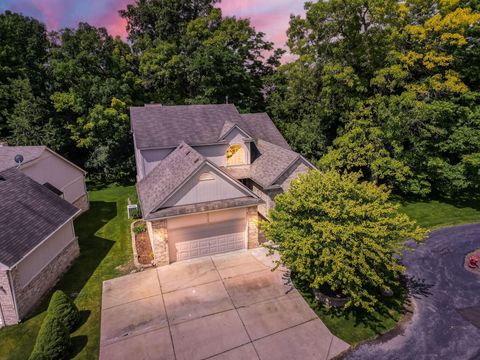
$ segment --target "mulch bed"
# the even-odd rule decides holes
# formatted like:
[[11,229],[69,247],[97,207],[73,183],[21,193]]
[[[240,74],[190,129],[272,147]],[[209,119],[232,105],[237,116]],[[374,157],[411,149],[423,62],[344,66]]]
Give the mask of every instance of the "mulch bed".
[[135,243],[138,256],[138,262],[143,265],[150,265],[152,261],[152,249],[148,234],[146,231],[141,233],[135,234]]
[[471,256],[476,256],[479,260],[480,258],[480,249],[477,250],[466,255],[468,256],[465,257],[465,261],[464,263],[465,269],[471,272],[475,273],[480,274],[480,266],[478,266],[475,268],[470,267],[469,265]]

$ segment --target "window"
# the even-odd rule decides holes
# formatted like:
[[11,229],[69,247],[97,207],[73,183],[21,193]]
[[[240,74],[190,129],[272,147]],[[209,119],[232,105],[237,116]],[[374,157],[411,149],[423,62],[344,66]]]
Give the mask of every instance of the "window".
[[246,160],[245,151],[241,145],[237,144],[232,144],[227,150],[226,154],[227,162],[227,166],[237,165],[241,165],[246,164]]
[[213,180],[215,179],[213,175],[212,174],[208,172],[205,172],[201,174],[199,178],[199,181],[204,181]]

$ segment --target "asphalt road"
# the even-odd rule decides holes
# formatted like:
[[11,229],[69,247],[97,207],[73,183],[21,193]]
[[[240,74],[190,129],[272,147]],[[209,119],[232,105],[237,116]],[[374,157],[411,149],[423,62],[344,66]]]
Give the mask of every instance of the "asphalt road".
[[392,338],[382,338],[372,343],[363,344],[346,356],[347,360],[408,360],[430,360],[434,359],[457,360],[480,360],[480,274],[474,274],[464,270],[464,258],[466,254],[480,247],[480,223],[435,230],[427,241],[414,252],[406,254],[403,261],[407,268],[407,274],[415,304],[415,310],[412,317],[401,332]]

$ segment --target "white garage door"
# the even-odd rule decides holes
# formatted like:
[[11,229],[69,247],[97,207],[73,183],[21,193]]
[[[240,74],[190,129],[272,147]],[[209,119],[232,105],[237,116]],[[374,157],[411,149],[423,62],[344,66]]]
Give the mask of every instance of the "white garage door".
[[[245,248],[245,218],[229,220],[173,229],[169,230],[168,236],[171,249],[170,250],[171,261],[177,261],[228,252]],[[174,244],[174,249],[171,248]]]

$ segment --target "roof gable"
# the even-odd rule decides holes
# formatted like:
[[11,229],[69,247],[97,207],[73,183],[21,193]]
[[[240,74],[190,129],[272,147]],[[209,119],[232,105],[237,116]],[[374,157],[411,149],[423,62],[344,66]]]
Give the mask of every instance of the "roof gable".
[[175,206],[181,206],[185,205],[238,198],[248,196],[258,197],[242,184],[217,168],[211,163],[207,161],[194,173],[190,175],[189,179],[176,190],[159,208]]

